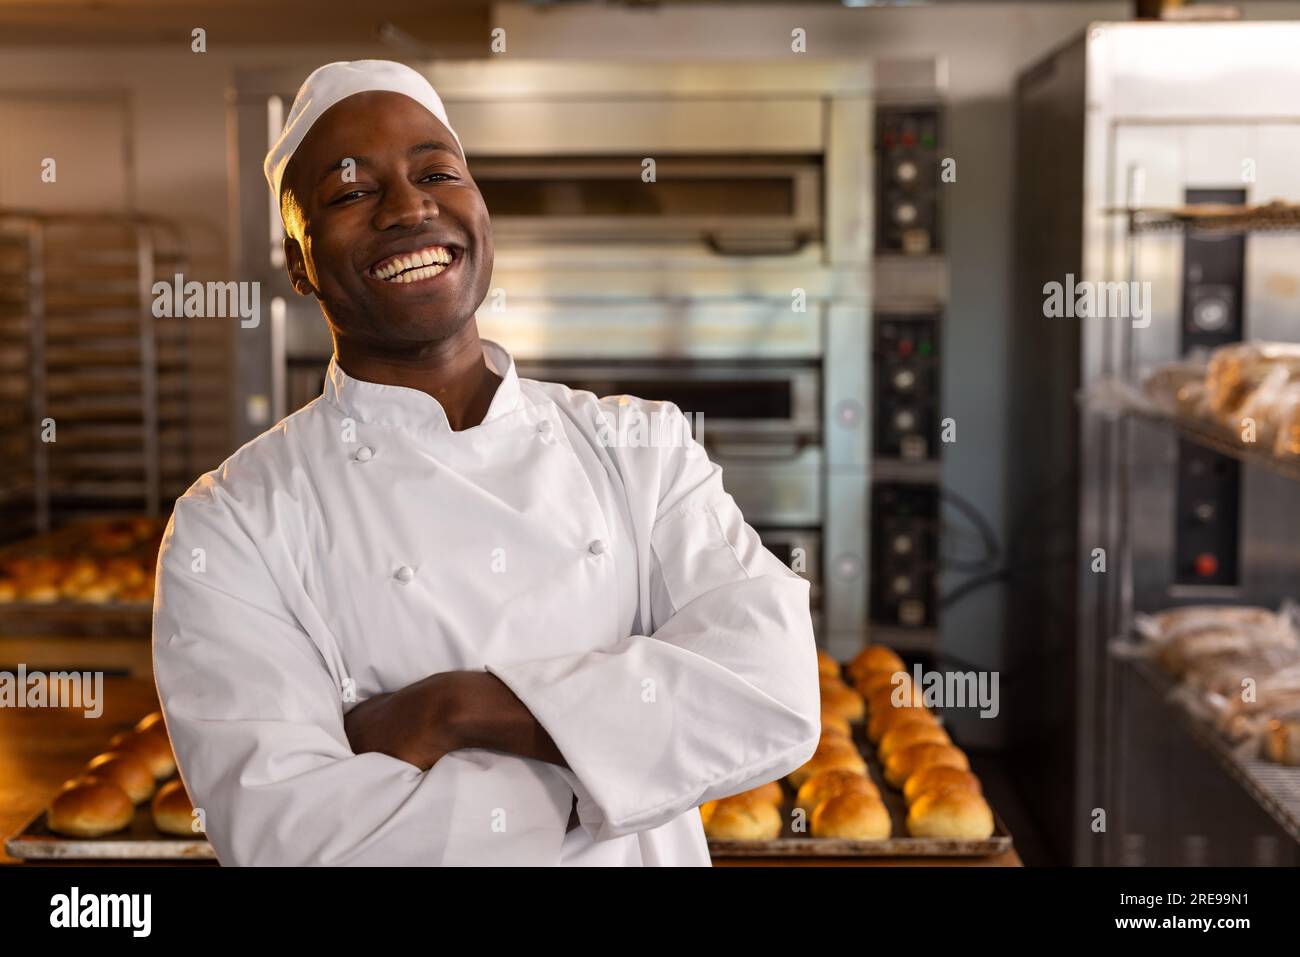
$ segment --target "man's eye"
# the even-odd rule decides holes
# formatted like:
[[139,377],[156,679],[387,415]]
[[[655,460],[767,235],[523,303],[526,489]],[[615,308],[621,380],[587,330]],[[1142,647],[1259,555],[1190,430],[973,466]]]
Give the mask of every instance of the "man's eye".
[[430,180],[436,177],[441,177],[438,181],[453,180],[455,177],[450,174],[435,172],[424,175],[421,180],[421,182]]
[[365,192],[360,190],[356,190],[343,194],[332,201],[330,205],[338,205],[355,197],[364,196]]

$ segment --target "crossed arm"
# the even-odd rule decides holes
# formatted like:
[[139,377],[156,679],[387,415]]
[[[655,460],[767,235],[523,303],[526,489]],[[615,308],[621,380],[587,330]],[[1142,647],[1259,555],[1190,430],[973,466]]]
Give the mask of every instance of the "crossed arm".
[[[568,765],[549,733],[513,692],[499,678],[487,672],[455,671],[432,674],[395,692],[375,696],[349,710],[343,725],[353,753],[379,752],[404,761],[425,772],[446,754],[459,749],[482,748],[547,762],[568,769]],[[571,830],[579,824],[575,795],[567,830]]]

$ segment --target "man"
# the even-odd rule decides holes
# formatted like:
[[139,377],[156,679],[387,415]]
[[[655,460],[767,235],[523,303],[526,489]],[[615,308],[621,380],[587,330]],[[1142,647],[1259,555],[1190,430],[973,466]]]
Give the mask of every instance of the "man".
[[[779,778],[811,757],[819,734],[819,692],[806,582],[763,549],[674,405],[624,396],[609,398],[518,378],[509,353],[478,335],[474,312],[486,296],[494,261],[490,219],[439,97],[423,77],[398,63],[362,61],[324,65],[307,79],[264,168],[285,220],[287,267],[296,291],[317,297],[336,344],[322,396],[239,450],[179,498],[160,553],[154,632],[156,682],[183,778],[220,860],[227,864],[709,864],[698,805]],[[660,421],[657,442],[618,441],[628,415]]]

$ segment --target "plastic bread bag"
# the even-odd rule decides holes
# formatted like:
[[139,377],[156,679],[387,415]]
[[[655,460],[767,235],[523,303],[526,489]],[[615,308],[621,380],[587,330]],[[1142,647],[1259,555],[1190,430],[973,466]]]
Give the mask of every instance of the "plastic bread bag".
[[1212,351],[1206,367],[1206,388],[1210,413],[1221,421],[1234,423],[1238,412],[1249,396],[1276,368],[1281,368],[1283,376],[1300,372],[1300,344],[1267,342],[1230,343]]
[[1273,451],[1275,456],[1285,459],[1300,459],[1300,382],[1292,381],[1282,392],[1273,407],[1273,428],[1274,438]]
[[1142,380],[1142,391],[1151,404],[1162,411],[1187,418],[1204,418],[1207,412],[1206,368],[1203,362],[1180,362],[1160,366],[1145,375]]
[[1213,626],[1229,627],[1242,625],[1264,627],[1276,626],[1280,615],[1267,608],[1255,606],[1211,605],[1188,605],[1150,614],[1140,613],[1135,616],[1134,624],[1138,634],[1150,641],[1161,643],[1183,632]]

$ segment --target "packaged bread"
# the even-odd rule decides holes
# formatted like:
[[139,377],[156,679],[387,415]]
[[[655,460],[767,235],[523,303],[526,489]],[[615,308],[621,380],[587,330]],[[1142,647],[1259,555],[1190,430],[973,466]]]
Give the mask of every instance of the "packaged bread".
[[1241,417],[1246,413],[1265,414],[1261,408],[1270,390],[1275,391],[1300,371],[1300,344],[1265,342],[1246,342],[1220,346],[1211,354],[1206,371],[1206,396],[1209,413],[1224,425],[1234,428],[1239,426]]

